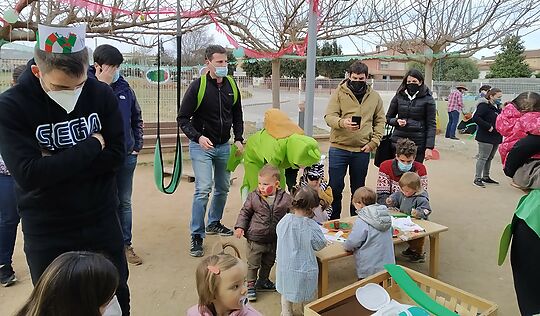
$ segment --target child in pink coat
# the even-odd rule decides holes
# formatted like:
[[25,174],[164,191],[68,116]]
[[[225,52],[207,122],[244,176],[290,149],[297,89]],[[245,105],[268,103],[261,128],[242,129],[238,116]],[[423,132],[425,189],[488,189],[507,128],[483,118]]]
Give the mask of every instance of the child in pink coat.
[[[503,137],[503,141],[499,148],[499,153],[500,153],[503,165],[506,163],[506,159],[508,154],[516,142],[528,135],[526,134],[540,135],[540,104],[530,104],[526,103],[522,104],[518,102],[512,101],[506,105],[497,118],[496,125],[496,129]],[[540,154],[536,154],[530,158],[533,159],[540,159]]]
[[540,136],[540,94],[533,92],[523,92],[517,96],[514,100],[508,103],[497,118],[496,125],[497,131],[504,137],[499,149],[504,167],[504,171],[507,176],[512,177],[512,185],[518,188],[526,190],[535,189],[540,189],[540,147],[533,142],[529,142],[529,139]]

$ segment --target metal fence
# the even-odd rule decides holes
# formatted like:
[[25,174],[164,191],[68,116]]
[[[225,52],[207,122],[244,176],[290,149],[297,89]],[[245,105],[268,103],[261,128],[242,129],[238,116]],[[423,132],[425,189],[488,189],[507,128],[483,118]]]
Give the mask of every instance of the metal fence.
[[[540,92],[540,79],[507,79],[475,80],[471,82],[451,82],[435,81],[433,85],[434,97],[443,101],[457,84],[463,84],[469,89],[468,96],[470,98],[477,94],[479,87],[483,84],[489,84],[502,90],[506,101],[523,91],[533,91]],[[146,72],[155,68],[151,60],[146,63],[136,65],[130,64],[123,65],[121,69],[123,75],[128,81],[134,90],[143,111],[143,119],[147,122],[155,122],[157,117],[157,84],[146,81]],[[272,82],[270,78],[237,77],[235,79],[241,92],[244,104],[248,105],[263,101],[268,102],[271,98],[271,90]],[[162,121],[175,121],[177,112],[176,90],[178,78],[175,67],[169,67],[170,81],[160,85],[160,112]],[[12,71],[17,65],[26,64],[28,60],[16,59],[0,59],[0,93],[10,87]],[[280,92],[305,92],[306,79],[291,78],[280,78]],[[343,79],[315,79],[315,93],[319,95],[329,95]],[[197,67],[183,67],[181,73],[181,98],[192,80],[199,76]],[[402,80],[371,80],[374,89],[381,92],[396,92]]]

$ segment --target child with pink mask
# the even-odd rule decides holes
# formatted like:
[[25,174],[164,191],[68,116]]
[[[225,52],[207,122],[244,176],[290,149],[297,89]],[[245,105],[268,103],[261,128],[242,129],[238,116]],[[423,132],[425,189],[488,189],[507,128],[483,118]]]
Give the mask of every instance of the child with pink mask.
[[245,202],[241,210],[235,225],[235,236],[240,239],[243,235],[247,240],[247,249],[246,249],[248,268],[247,280],[248,284],[248,289],[247,296],[250,302],[257,300],[257,291],[275,291],[275,286],[273,282],[269,280],[270,271],[274,264],[276,259],[276,251],[277,243],[276,227],[279,221],[289,212],[292,202],[290,195],[280,188],[280,171],[276,167],[267,164],[259,171],[258,178],[258,188],[254,191],[249,193]]

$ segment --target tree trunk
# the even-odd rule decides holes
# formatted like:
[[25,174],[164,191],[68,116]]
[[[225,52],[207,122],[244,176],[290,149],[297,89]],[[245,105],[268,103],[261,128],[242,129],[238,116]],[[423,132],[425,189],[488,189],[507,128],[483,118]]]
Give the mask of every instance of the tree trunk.
[[273,108],[275,108],[279,109],[280,107],[280,60],[276,58],[272,60],[272,73],[271,77],[272,83],[272,104]]
[[424,81],[427,87],[428,86],[433,92],[433,72],[435,60],[430,58],[431,59],[426,59],[424,66],[425,66],[425,81]]

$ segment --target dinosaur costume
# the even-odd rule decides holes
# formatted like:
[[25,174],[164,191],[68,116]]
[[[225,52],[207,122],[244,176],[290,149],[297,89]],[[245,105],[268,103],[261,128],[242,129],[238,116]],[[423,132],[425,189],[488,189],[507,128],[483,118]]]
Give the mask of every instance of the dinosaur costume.
[[236,146],[232,146],[231,153],[228,165],[228,170],[232,172],[243,160],[245,172],[243,182],[241,188],[241,194],[243,201],[248,193],[256,189],[258,185],[258,171],[267,163],[273,165],[280,169],[281,177],[280,184],[283,189],[286,183],[285,179],[284,170],[289,167],[296,168],[300,166],[310,166],[318,162],[321,155],[318,142],[311,137],[303,135],[302,129],[288,118],[285,113],[277,109],[270,109],[265,112],[264,128],[249,137],[246,143],[243,155],[239,156],[236,155]]

